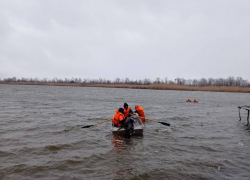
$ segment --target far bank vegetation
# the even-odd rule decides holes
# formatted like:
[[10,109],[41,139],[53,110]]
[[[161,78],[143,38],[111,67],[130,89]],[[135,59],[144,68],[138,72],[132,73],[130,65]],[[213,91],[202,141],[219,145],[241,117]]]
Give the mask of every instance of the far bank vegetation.
[[216,78],[218,79],[211,78],[207,79],[203,78],[199,79],[189,79],[187,80],[183,78],[176,78],[174,81],[167,78],[162,79],[158,77],[154,80],[147,79],[139,80],[131,80],[128,78],[123,79],[117,78],[113,80],[101,79],[103,78],[95,79],[91,79],[73,78],[69,79],[67,78],[63,79],[55,78],[51,79],[45,78],[41,79],[37,78],[21,78],[19,79],[15,77],[11,78],[4,78],[2,81],[0,78],[0,84],[9,84],[32,85],[41,85],[64,86],[75,86],[96,87],[119,88],[144,89],[170,90],[198,91],[204,91],[227,92],[237,92],[250,93],[250,83],[246,80],[240,77],[235,78],[231,76],[225,79],[223,78]]

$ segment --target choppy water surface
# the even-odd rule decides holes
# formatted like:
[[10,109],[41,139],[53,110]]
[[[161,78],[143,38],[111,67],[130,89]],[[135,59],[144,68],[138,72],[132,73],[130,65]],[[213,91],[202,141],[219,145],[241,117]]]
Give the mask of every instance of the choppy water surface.
[[[250,94],[233,93],[199,92],[147,90],[91,88],[7,85],[0,85],[0,179],[40,179],[44,180],[65,179],[190,179],[249,179],[250,165],[249,159],[250,155],[250,131],[245,128],[247,111],[241,109],[242,121],[239,122],[237,105],[250,105]],[[158,123],[146,122],[146,128],[143,136],[128,138],[116,136],[111,133],[111,123],[109,122],[87,129],[81,129],[82,126],[99,122],[110,118],[114,115],[114,110],[122,106],[125,101],[134,109],[135,104],[143,106],[147,117],[153,119],[170,123],[171,127],[164,126]],[[200,100],[198,104],[185,102],[188,98]]]

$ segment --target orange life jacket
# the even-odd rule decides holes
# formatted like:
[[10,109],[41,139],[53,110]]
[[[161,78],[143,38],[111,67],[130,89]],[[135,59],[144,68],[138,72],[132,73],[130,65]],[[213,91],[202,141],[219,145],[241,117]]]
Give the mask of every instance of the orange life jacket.
[[145,121],[145,117],[144,110],[142,106],[135,106],[135,108],[137,112],[140,117],[141,121],[144,122]]
[[117,110],[116,109],[116,113],[113,118],[112,121],[113,124],[118,126],[119,127],[123,124],[119,121],[121,121],[125,119],[125,117],[122,113]]
[[130,107],[129,109],[129,106],[126,110],[124,107],[124,116],[127,117],[129,116]]

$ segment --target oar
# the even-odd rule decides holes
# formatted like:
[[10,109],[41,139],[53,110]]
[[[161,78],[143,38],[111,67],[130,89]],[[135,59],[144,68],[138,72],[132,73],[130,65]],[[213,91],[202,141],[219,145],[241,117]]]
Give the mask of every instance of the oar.
[[160,122],[152,119],[146,118],[145,119],[153,122],[160,123],[163,125],[168,126],[170,126],[170,124],[165,122]]
[[[145,119],[153,122],[160,123],[166,126],[170,126],[170,124],[165,122],[161,122],[151,119],[143,117],[145,118]],[[134,115],[133,116],[141,118],[140,117],[142,116],[138,116]]]
[[98,125],[99,124],[101,124],[112,120],[113,119],[109,119],[104,121],[96,123],[92,125],[83,126],[82,128],[87,128]]

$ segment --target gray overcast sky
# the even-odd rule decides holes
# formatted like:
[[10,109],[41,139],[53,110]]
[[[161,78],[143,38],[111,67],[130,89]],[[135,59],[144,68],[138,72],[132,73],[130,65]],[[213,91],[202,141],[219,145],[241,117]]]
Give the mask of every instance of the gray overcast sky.
[[187,79],[214,78],[225,78],[232,76],[250,80],[250,0],[140,0],[16,0],[0,0],[0,78],[12,77],[67,78],[75,77],[80,78],[104,78],[113,80],[117,77],[134,79],[141,79],[148,78],[153,80],[157,77],[163,78],[167,77],[173,80],[178,77]]

